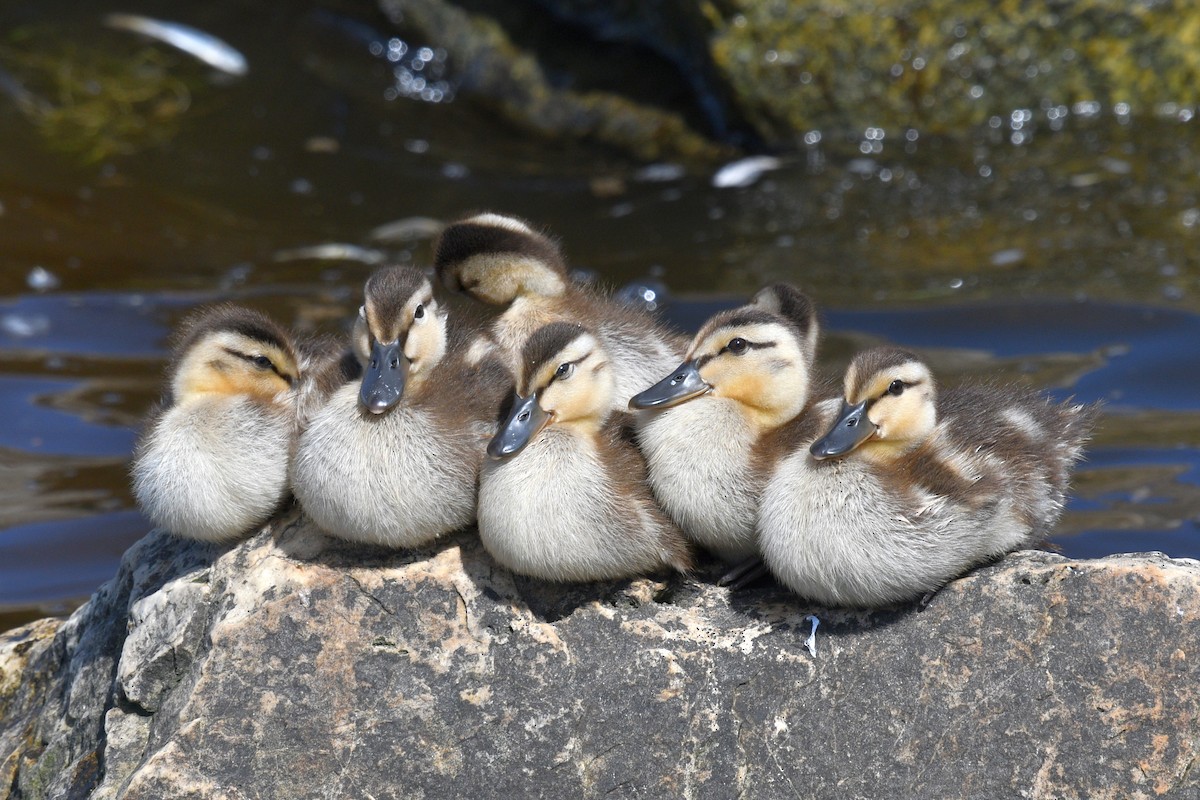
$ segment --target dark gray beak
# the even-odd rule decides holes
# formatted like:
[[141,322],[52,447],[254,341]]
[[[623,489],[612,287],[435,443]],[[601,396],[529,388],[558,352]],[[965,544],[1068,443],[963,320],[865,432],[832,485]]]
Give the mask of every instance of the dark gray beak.
[[388,344],[376,342],[372,345],[370,357],[362,378],[359,399],[361,404],[373,414],[381,414],[394,406],[403,395],[409,368],[409,360],[404,356],[402,343],[398,341]]
[[816,460],[822,460],[841,457],[851,452],[873,435],[877,429],[867,416],[867,400],[852,406],[844,401],[838,419],[828,433],[811,445],[810,452]]
[[641,410],[667,408],[680,404],[710,391],[712,387],[700,376],[696,362],[691,360],[682,364],[667,377],[630,399],[629,404],[630,409]]
[[508,458],[520,452],[551,420],[551,416],[539,406],[536,393],[524,398],[515,394],[512,409],[507,419],[488,445],[487,452],[494,459]]

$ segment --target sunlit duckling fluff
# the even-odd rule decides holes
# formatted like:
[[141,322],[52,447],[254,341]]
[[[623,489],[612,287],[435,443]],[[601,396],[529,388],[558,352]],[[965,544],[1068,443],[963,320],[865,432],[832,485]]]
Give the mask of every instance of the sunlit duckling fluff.
[[683,338],[665,328],[646,313],[571,282],[560,247],[522,220],[487,212],[455,223],[445,229],[436,246],[435,266],[443,283],[482,302],[506,307],[492,327],[493,337],[508,355],[510,367],[516,372],[523,346],[531,334],[552,321],[578,322],[592,331],[607,353],[614,378],[613,409],[624,411],[631,396],[657,380],[679,360],[684,346]]
[[608,357],[597,338],[578,324],[557,322],[540,329],[526,342],[511,413],[488,448],[489,456],[481,475],[478,513],[481,541],[497,561],[515,572],[553,581],[587,581],[619,578],[671,569],[686,571],[691,563],[686,542],[676,525],[659,509],[644,482],[645,464],[629,437],[628,415],[612,412],[613,371]]
[[1096,406],[1054,402],[1034,390],[1011,387],[966,387],[937,394],[931,370],[910,352],[881,347],[856,356],[845,375],[845,397],[823,405],[832,425],[824,437],[803,445],[780,463],[762,496],[759,525],[763,558],[778,579],[802,597],[832,606],[876,607],[911,600],[933,591],[972,567],[1019,548],[1040,544],[1061,514],[1071,473],[1095,420]]
[[738,561],[758,555],[756,520],[765,473],[779,453],[778,432],[782,427],[804,426],[813,393],[813,372],[819,329],[814,306],[806,295],[789,285],[779,284],[762,289],[747,305],[719,313],[704,324],[688,349],[685,361],[660,382],[631,399],[631,408],[651,410],[638,429],[638,440],[648,462],[649,481],[659,502],[689,538],[727,561]]
[[261,313],[231,304],[200,310],[183,323],[173,352],[163,406],[153,413],[137,446],[132,470],[134,495],[145,514],[158,526],[180,536],[211,541],[230,540],[264,523],[288,496],[288,464],[297,431],[307,411],[340,373],[338,347],[325,340],[299,347],[285,330]]
[[495,431],[501,402],[512,381],[500,360],[487,355],[487,344],[466,327],[448,324],[448,316],[435,299],[430,281],[415,267],[390,267],[374,273],[365,285],[365,298],[353,338],[354,350],[365,366],[362,382],[344,385],[314,417],[301,437],[293,468],[294,491],[306,512],[324,530],[344,539],[393,547],[415,547],[474,521],[478,474],[488,440]]

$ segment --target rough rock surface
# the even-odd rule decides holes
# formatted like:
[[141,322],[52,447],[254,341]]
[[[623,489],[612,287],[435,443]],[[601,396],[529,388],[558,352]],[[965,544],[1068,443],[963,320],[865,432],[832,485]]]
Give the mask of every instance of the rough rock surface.
[[378,0],[380,8],[399,26],[419,31],[423,37],[450,51],[461,66],[458,91],[512,123],[548,138],[574,138],[616,147],[644,159],[673,158],[688,160],[710,160],[730,154],[728,150],[692,130],[678,113],[633,102],[622,95],[609,92],[580,92],[555,86],[534,56],[517,47],[495,21],[484,15],[471,14],[455,4],[441,0]]
[[[1041,0],[997,3],[984,0],[729,0],[720,3],[683,0],[533,0],[506,4],[464,0],[375,0],[393,19],[410,21],[465,65],[464,92],[488,98],[507,118],[548,135],[590,137],[648,157],[693,158],[713,156],[675,116],[616,97],[590,98],[552,89],[539,66],[542,50],[517,50],[495,21],[513,13],[510,6],[538,5],[567,30],[587,32],[595,42],[624,42],[652,51],[678,68],[678,79],[705,113],[708,136],[733,145],[793,149],[813,130],[840,133],[878,127],[895,136],[910,127],[925,133],[959,133],[997,118],[1007,126],[1015,113],[1022,131],[1056,126],[1073,113],[1136,116],[1184,113],[1189,120],[1200,102],[1200,5],[1191,0]],[[575,73],[595,54],[583,47]]]
[[153,532],[129,551],[118,574],[66,622],[40,621],[0,638],[0,795],[11,797],[181,798],[434,797],[942,797],[1117,798],[1200,797],[1200,564],[1149,554],[1080,562],[1041,552],[1023,552],[952,583],[928,605],[862,614],[816,609],[769,585],[732,596],[708,577],[566,587],[515,578],[494,564],[468,532],[428,550],[405,554],[349,547],[328,539],[302,518],[293,516],[224,551]]

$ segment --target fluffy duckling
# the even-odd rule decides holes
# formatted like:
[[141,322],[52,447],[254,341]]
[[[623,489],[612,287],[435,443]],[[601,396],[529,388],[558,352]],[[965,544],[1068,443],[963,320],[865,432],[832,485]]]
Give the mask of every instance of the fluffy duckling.
[[515,374],[525,341],[538,329],[554,321],[578,322],[593,332],[608,355],[614,378],[613,409],[624,411],[631,396],[653,382],[678,362],[685,341],[655,321],[650,315],[572,283],[560,247],[520,219],[487,212],[449,225],[436,244],[435,268],[444,284],[486,303],[507,307],[493,324],[492,333],[503,350],[509,354],[509,364]]
[[1032,389],[993,386],[964,388],[937,394],[931,370],[910,352],[879,347],[856,356],[844,377],[845,400],[830,400],[822,410],[833,423],[825,435],[782,460],[762,495],[759,526],[764,561],[781,582],[808,599],[834,606],[878,607],[921,597],[978,564],[1041,542],[1062,512],[1070,474],[1094,423],[1096,406],[1054,402]]
[[346,366],[340,358],[344,349],[331,339],[299,343],[264,314],[234,305],[223,305],[201,310],[185,320],[174,346],[163,403],[151,416],[136,449],[132,468],[133,492],[142,510],[156,525],[181,536],[210,541],[230,540],[264,523],[288,496],[288,463],[298,430],[332,384],[344,379]]
[[391,266],[369,277],[352,344],[365,369],[360,383],[343,385],[315,415],[302,435],[293,465],[293,490],[306,511],[321,528],[341,538],[393,547],[415,547],[474,522],[478,474],[488,438],[494,433],[503,397],[512,381],[500,360],[486,355],[486,347],[469,328],[448,325],[448,314],[439,306],[429,280],[416,268]]
[[663,380],[630,399],[631,408],[655,411],[640,423],[637,437],[648,463],[649,482],[658,501],[689,538],[729,563],[758,556],[755,522],[765,473],[779,451],[777,432],[789,422],[803,429],[814,392],[813,370],[819,329],[814,306],[807,296],[790,285],[776,284],[759,291],[748,305],[718,313],[703,325],[687,351],[686,360]]
[[481,541],[498,562],[518,573],[554,581],[586,581],[621,578],[670,568],[685,572],[692,566],[686,541],[674,523],[658,508],[645,484],[645,464],[629,437],[628,415],[611,412],[614,377],[611,362],[597,337],[576,323],[555,322],[538,330],[526,343],[511,412],[489,447],[480,482],[478,518]]

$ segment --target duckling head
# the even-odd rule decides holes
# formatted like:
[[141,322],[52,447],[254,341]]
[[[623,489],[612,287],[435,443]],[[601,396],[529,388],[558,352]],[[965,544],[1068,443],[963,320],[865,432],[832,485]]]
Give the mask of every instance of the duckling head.
[[809,451],[818,460],[843,457],[857,450],[865,457],[877,461],[890,460],[906,452],[929,436],[937,423],[936,406],[936,386],[929,368],[910,352],[884,347],[865,351],[854,358],[845,375],[843,404],[837,420],[825,436],[813,443]]
[[365,286],[364,299],[353,334],[353,343],[356,354],[364,366],[359,396],[360,404],[372,414],[382,414],[396,405],[406,390],[419,387],[444,355],[446,348],[446,317],[434,298],[431,283],[422,272],[412,267],[399,266],[383,268],[371,275]]
[[568,284],[568,274],[561,251],[555,243],[520,219],[493,213],[484,213],[451,224],[442,232],[435,249],[435,270],[445,286],[491,304],[506,305],[521,297],[556,297],[564,293]]
[[689,348],[686,359],[670,376],[630,399],[630,407],[638,410],[667,408],[704,396],[725,397],[736,401],[764,430],[779,425],[798,415],[808,401],[819,328],[814,306],[807,296],[790,285],[776,284],[759,291],[748,305],[717,314],[701,328]]
[[550,424],[574,428],[585,433],[598,431],[609,411],[614,389],[614,379],[607,355],[594,335],[577,323],[555,322],[541,328],[528,339],[522,351],[522,361],[510,414],[488,446],[488,455],[498,459],[510,457],[518,453]]
[[272,404],[283,406],[289,402],[291,390],[299,375],[298,359],[288,334],[268,317],[256,311],[235,305],[222,305],[201,310],[184,321],[175,347],[170,384],[170,401],[177,405],[208,397],[244,395]]

